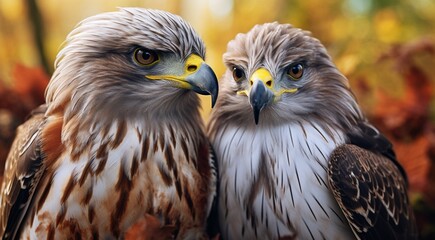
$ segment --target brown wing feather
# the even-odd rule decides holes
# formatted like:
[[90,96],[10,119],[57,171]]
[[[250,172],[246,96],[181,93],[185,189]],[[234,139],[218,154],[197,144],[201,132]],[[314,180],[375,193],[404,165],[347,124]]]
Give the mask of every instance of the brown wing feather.
[[358,239],[417,239],[417,232],[412,210],[410,207],[406,187],[406,182],[401,172],[393,162],[384,156],[359,147],[355,145],[346,144],[335,149],[330,158],[329,164],[328,175],[329,184],[334,196],[348,221],[354,233]]
[[42,106],[33,112],[32,117],[18,128],[16,136],[6,161],[4,180],[2,184],[0,204],[0,234],[3,239],[14,239],[27,213],[27,210],[32,201],[32,198],[44,170],[44,166],[42,165],[43,157],[41,153],[40,140],[40,136],[41,128],[44,123],[44,118],[45,106]]

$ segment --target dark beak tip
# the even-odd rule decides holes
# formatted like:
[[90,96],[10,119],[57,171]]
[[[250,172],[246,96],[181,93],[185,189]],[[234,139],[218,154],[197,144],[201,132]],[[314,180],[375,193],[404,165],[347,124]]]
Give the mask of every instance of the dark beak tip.
[[255,124],[258,125],[260,112],[261,112],[261,109],[260,109],[255,106],[253,108],[254,118]]
[[219,85],[216,77],[215,75],[214,81],[214,85],[215,86],[211,87],[211,91],[210,93],[211,97],[211,101],[212,107],[211,105],[212,109],[215,105],[216,104],[219,93]]
[[212,97],[212,102],[211,106],[213,109],[216,103],[216,97]]

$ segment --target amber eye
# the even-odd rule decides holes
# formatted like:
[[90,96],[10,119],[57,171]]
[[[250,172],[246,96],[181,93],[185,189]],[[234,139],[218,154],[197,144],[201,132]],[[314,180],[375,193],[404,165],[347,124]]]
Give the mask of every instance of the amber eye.
[[134,52],[134,58],[135,62],[141,65],[148,66],[158,61],[159,59],[157,53],[153,51],[142,48],[137,48]]
[[235,81],[237,81],[241,79],[245,76],[245,74],[243,70],[237,67],[234,67],[233,70],[233,77]]
[[302,77],[303,73],[303,69],[304,69],[302,64],[298,63],[291,65],[287,71],[287,73],[292,79],[296,80]]

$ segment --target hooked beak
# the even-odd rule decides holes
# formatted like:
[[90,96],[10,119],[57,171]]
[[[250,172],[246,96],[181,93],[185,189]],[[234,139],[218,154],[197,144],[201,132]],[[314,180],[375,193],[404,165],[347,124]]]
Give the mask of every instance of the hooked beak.
[[211,95],[212,99],[212,106],[213,108],[217,100],[218,92],[218,83],[217,78],[214,72],[209,65],[207,65],[201,57],[195,54],[191,54],[187,59],[184,66],[184,71],[182,75],[151,75],[145,76],[149,79],[156,80],[168,80],[173,81],[175,86],[182,89],[187,89],[192,90],[200,94],[205,95]]
[[274,100],[274,94],[271,89],[273,86],[273,80],[270,73],[265,68],[261,68],[254,72],[250,80],[252,85],[251,89],[249,93],[249,99],[251,106],[253,110],[255,123],[258,124],[259,120],[259,116],[262,109]]
[[185,80],[191,85],[191,89],[199,94],[206,95],[211,95],[212,101],[212,106],[213,108],[217,100],[218,92],[218,83],[217,78],[213,70],[208,65],[203,62],[200,65],[198,70],[192,74],[188,75]]

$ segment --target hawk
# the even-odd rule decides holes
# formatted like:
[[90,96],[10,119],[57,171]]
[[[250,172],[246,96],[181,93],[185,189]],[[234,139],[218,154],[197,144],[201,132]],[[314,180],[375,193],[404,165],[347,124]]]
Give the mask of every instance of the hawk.
[[365,119],[349,87],[348,81],[335,66],[323,45],[308,32],[291,26],[274,22],[256,26],[246,34],[238,34],[228,45],[227,51],[223,56],[227,69],[220,82],[220,94],[208,125],[208,133],[216,154],[219,172],[218,206],[221,235],[225,239],[411,239],[416,237],[415,223],[407,194],[407,182],[405,172],[397,161],[391,143]]
[[127,229],[140,218],[147,215],[155,216],[166,224],[176,226],[176,239],[194,239],[205,238],[206,221],[214,198],[217,178],[213,155],[199,111],[200,99],[196,93],[211,95],[213,105],[218,93],[217,79],[211,68],[204,62],[205,52],[204,43],[190,25],[178,16],[163,11],[134,8],[123,8],[118,11],[96,15],[82,21],[68,36],[55,62],[56,69],[46,90],[46,104],[37,109],[29,120],[20,127],[7,160],[4,180],[1,191],[1,233],[4,239],[67,239],[71,238],[92,239],[111,239],[122,238]]

